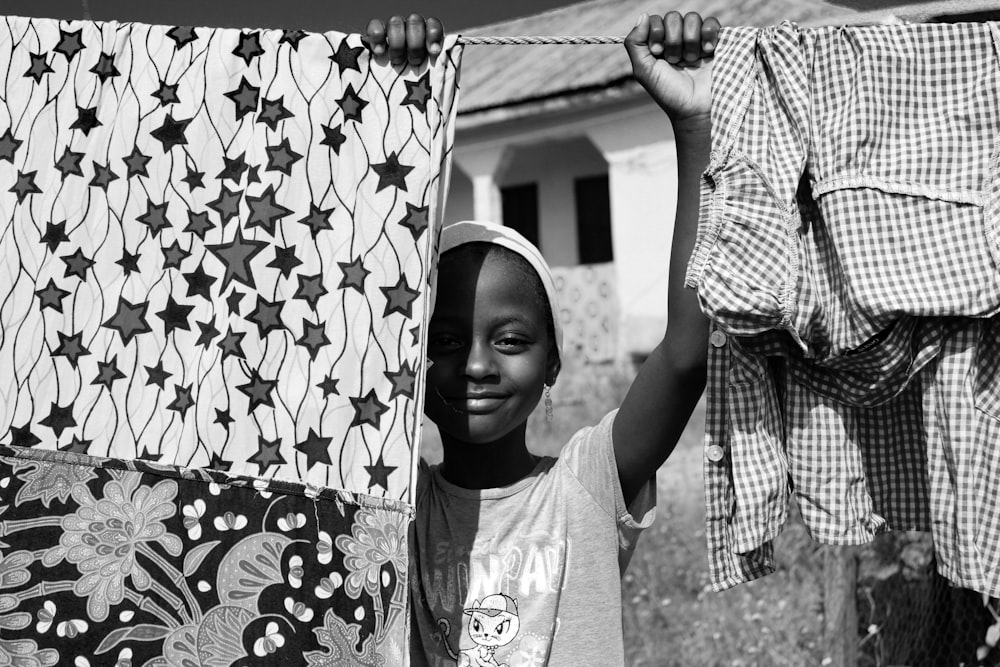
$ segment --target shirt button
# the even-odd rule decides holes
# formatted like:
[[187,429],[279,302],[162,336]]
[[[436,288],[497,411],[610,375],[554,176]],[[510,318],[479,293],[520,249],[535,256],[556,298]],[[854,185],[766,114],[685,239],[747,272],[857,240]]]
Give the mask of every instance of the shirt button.
[[725,333],[719,330],[716,330],[711,333],[709,340],[712,346],[718,348],[723,347],[726,343],[727,339]]
[[709,461],[713,462],[717,462],[721,461],[724,457],[724,451],[722,447],[718,445],[712,445],[707,448],[706,455]]

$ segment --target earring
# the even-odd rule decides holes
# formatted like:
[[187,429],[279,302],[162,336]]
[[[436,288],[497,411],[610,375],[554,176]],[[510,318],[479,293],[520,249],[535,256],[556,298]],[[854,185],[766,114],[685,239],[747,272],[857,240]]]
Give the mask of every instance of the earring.
[[544,384],[544,398],[545,418],[547,422],[551,422],[553,419],[553,405],[551,397],[551,386],[548,384]]

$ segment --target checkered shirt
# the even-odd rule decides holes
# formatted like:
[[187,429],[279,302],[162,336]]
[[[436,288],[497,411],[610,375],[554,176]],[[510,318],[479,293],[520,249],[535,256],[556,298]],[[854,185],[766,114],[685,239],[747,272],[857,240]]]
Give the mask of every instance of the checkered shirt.
[[799,30],[790,24],[762,30],[724,30],[714,76],[712,161],[703,181],[702,220],[687,279],[715,324],[710,346],[705,467],[709,564],[713,585],[718,591],[774,571],[773,540],[786,520],[789,496],[794,493],[806,525],[816,539],[831,544],[859,544],[889,529],[933,531],[940,571],[957,584],[1000,596],[1000,477],[993,443],[1000,441],[1000,319],[972,319],[996,313],[1000,297],[992,255],[997,242],[992,179],[1000,117],[997,100],[996,27],[991,24]]
[[[788,23],[763,29],[731,28],[722,32],[713,77],[713,151],[704,179],[702,220],[686,283],[697,289],[705,313],[729,334],[750,335],[774,329],[787,329],[806,353],[817,359],[837,356],[862,345],[902,316],[988,316],[1000,311],[1000,272],[996,271],[1000,194],[996,179],[1000,130],[1000,66],[996,63],[1000,30],[996,24],[941,24],[802,29]],[[796,198],[813,200],[819,213],[804,221]]]

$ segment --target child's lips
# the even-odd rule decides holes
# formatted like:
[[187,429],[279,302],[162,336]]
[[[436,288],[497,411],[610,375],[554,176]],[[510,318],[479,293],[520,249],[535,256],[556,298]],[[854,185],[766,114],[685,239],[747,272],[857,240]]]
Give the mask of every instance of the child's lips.
[[507,399],[506,394],[490,393],[484,393],[470,394],[463,396],[449,399],[448,403],[457,409],[473,414],[482,413],[488,413],[493,411],[500,407]]

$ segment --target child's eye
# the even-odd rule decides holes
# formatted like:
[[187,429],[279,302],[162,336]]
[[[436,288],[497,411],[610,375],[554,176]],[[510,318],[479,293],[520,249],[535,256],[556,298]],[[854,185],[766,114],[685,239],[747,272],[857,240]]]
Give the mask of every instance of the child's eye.
[[523,337],[511,335],[506,335],[501,337],[496,341],[496,345],[501,349],[510,350],[518,350],[522,349],[528,345],[529,341]]
[[461,345],[461,341],[457,337],[447,334],[439,334],[437,335],[432,335],[428,340],[428,346],[437,349],[449,349],[457,347]]

